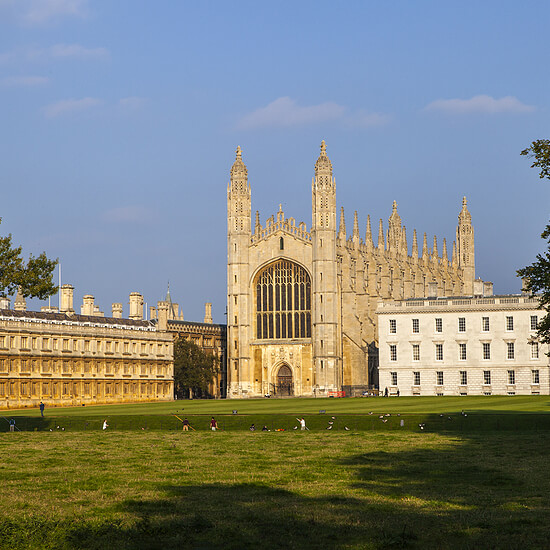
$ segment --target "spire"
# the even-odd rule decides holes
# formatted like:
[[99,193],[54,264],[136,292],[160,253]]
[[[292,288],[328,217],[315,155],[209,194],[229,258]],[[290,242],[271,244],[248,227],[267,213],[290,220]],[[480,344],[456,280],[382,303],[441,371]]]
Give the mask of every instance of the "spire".
[[443,260],[445,265],[449,264],[448,263],[448,256],[446,240],[447,239],[443,238],[443,243],[442,258]]
[[315,165],[315,178],[318,186],[330,186],[333,184],[332,171],[332,165],[330,160],[327,155],[326,150],[326,145],[324,140],[323,140],[320,147],[321,151]]
[[471,224],[471,215],[468,210],[467,207],[467,200],[465,196],[464,195],[462,202],[462,209],[458,217],[460,225],[464,223]]
[[427,243],[427,237],[426,233],[424,233],[423,242],[422,255],[422,259],[427,259],[429,255],[429,253]]
[[259,215],[259,211],[257,209],[255,217],[255,234],[259,234],[261,227]]
[[23,295],[21,286],[19,286],[18,289],[15,300],[14,305],[14,310],[17,311],[26,311],[27,307],[26,301],[24,296]]
[[418,259],[418,255],[419,253],[418,248],[417,233],[415,228],[413,231],[412,256],[414,260]]
[[382,218],[381,220],[380,218],[379,224],[378,245],[378,249],[379,251],[383,251],[385,247],[383,224]]
[[401,243],[401,254],[406,258],[408,255],[408,245],[406,233],[406,228],[403,224],[401,234],[402,238]]
[[432,256],[434,260],[437,260],[438,258],[437,238],[434,234],[433,243]]
[[353,234],[353,238],[358,240],[359,238],[359,228],[357,211],[355,211],[354,214]]
[[338,236],[338,238],[343,240],[344,242],[346,239],[346,229],[345,222],[344,209],[345,208],[341,207],[340,222]]
[[367,218],[366,235],[365,242],[368,247],[373,247],[372,233],[371,226],[370,216],[369,214]]
[[248,173],[247,172],[247,168],[242,159],[242,151],[240,147],[241,146],[237,146],[236,153],[236,159],[232,167],[230,172],[232,180],[238,178],[247,178]]
[[451,265],[456,268],[457,262],[456,243],[456,242],[457,241],[453,241],[452,252],[452,256]]

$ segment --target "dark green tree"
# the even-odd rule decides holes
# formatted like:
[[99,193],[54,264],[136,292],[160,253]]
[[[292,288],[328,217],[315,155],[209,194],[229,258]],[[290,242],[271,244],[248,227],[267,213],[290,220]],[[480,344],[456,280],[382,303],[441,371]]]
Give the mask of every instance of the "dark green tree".
[[[525,279],[525,289],[533,295],[538,295],[540,308],[547,313],[540,322],[537,333],[542,343],[550,343],[550,315],[549,311],[550,303],[550,224],[548,224],[541,235],[543,239],[547,240],[547,249],[544,253],[536,255],[536,261],[530,265],[517,271],[518,275]],[[540,178],[550,179],[550,140],[546,139],[540,139],[532,142],[529,148],[522,151],[520,154],[535,159],[531,167],[540,169]]]
[[178,337],[174,344],[174,382],[177,395],[181,395],[188,394],[191,398],[195,396],[200,397],[208,396],[210,384],[215,383],[215,378],[218,373],[218,359],[213,355],[205,352],[193,342],[182,337]]
[[44,299],[57,292],[57,286],[53,284],[52,275],[58,260],[49,260],[43,252],[37,257],[30,255],[26,263],[22,256],[22,247],[14,247],[12,243],[12,235],[0,237],[0,296],[5,297],[13,295],[19,287],[24,297]]

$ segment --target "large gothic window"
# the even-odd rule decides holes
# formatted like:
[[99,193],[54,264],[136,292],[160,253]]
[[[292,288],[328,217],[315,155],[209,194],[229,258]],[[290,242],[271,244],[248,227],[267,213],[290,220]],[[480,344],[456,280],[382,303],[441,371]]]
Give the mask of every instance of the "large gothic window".
[[265,267],[256,278],[256,338],[261,339],[278,339],[311,338],[311,280],[306,270],[290,261],[280,260]]

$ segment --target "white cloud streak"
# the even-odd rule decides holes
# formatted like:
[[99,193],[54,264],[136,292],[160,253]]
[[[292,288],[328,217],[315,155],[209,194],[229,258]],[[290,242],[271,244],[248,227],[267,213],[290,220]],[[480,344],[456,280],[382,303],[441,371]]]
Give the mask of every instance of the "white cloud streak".
[[92,48],[87,48],[78,44],[57,44],[52,46],[44,52],[37,52],[40,53],[45,53],[54,58],[76,58],[80,59],[91,58],[104,58],[109,56],[109,52],[107,48],[102,47]]
[[462,99],[440,99],[433,102],[425,107],[425,111],[436,111],[454,114],[484,113],[489,114],[512,113],[526,113],[535,111],[535,107],[523,103],[513,96],[507,96],[497,99],[487,95],[479,95],[466,100]]
[[29,25],[41,25],[49,22],[53,19],[69,16],[85,18],[88,12],[87,7],[87,0],[20,0],[19,7],[23,9],[22,14],[22,18],[23,22]]
[[59,101],[49,105],[44,108],[44,115],[48,118],[55,118],[64,115],[85,111],[99,105],[103,102],[97,98],[87,97],[80,99],[68,99]]
[[6,77],[0,80],[0,84],[5,87],[31,87],[40,86],[49,83],[49,78],[40,76],[14,76],[10,77]]
[[139,97],[133,96],[129,97],[123,98],[119,100],[119,106],[127,111],[140,109],[145,103],[147,99]]
[[332,102],[327,102],[316,105],[306,106],[299,106],[296,101],[289,97],[280,97],[264,107],[259,108],[241,118],[237,125],[239,129],[252,129],[270,127],[283,127],[302,126],[321,123],[334,122],[341,123],[348,126],[365,127],[383,124],[389,119],[384,115],[360,111],[353,113],[348,108]]

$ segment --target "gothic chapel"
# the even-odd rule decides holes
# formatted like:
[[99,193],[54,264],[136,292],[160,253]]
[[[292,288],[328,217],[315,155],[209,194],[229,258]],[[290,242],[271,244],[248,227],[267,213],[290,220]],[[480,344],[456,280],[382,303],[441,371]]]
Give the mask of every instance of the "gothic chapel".
[[251,217],[251,189],[240,147],[236,150],[236,159],[231,169],[228,190],[228,214],[227,397],[232,398],[257,397],[266,395],[325,396],[341,390],[353,396],[377,383],[378,343],[376,311],[378,301],[420,297],[472,295],[475,275],[474,252],[474,233],[465,198],[458,219],[458,226],[449,261],[445,238],[439,255],[436,236],[430,251],[425,232],[420,255],[416,229],[412,237],[412,251],[410,256],[406,232],[394,202],[386,235],[380,219],[377,246],[373,242],[370,217],[367,218],[365,240],[360,238],[357,211],[354,216],[352,234],[347,237],[343,207],[337,228],[336,191],[331,164],[323,140],[312,183],[312,227],[309,233],[304,222],[297,224],[294,218],[286,218],[282,208],[262,226],[257,211],[254,226]]

